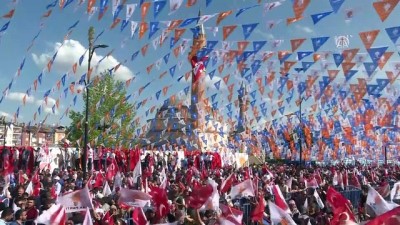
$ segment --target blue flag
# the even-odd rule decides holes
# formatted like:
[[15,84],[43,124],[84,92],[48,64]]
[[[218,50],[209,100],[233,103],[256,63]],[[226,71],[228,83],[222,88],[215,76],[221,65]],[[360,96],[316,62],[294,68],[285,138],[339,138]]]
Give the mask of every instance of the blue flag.
[[364,66],[369,77],[370,76],[374,73],[374,72],[378,66],[378,63],[374,62],[367,62],[363,64],[365,65]]
[[210,41],[208,40],[206,44],[206,48],[209,49],[214,49],[214,48],[218,43],[218,41]]
[[212,80],[215,74],[216,69],[215,71],[215,69],[209,73],[210,80]]
[[138,50],[137,52],[133,53],[131,57],[131,61],[132,61],[138,56],[139,52]]
[[334,12],[337,13],[339,10],[341,6],[345,0],[329,0],[331,6]]
[[320,13],[311,15],[314,25],[316,24],[322,19],[326,17],[332,13],[334,11],[330,11],[328,12]]
[[396,44],[397,41],[400,36],[400,26],[396,27],[392,27],[388,28],[385,29],[389,37],[394,44]]
[[263,48],[263,46],[268,42],[266,41],[253,41],[253,49],[255,53],[256,53]]
[[154,4],[153,10],[154,14],[154,18],[156,18],[161,11],[162,11],[166,4],[166,0],[157,0],[159,1],[154,1],[154,2],[153,6]]
[[69,31],[74,28],[78,25],[80,21],[78,21],[80,20],[76,21],[73,25],[68,28],[68,32]]
[[389,47],[380,47],[376,48],[372,48],[368,49],[367,50],[370,56],[373,61],[374,62],[378,62],[380,59],[384,54],[388,48]]
[[157,93],[156,91],[156,99],[159,100],[159,97],[161,93],[161,91],[160,89]]
[[213,1],[211,0],[206,0],[206,7],[210,6],[208,5]]
[[300,51],[298,52],[297,53],[299,62],[300,61],[304,58],[314,53],[311,51]]
[[106,7],[108,3],[108,0],[100,0],[100,11],[99,9],[100,14],[103,14]]
[[176,69],[176,65],[172,66],[169,70],[171,77],[174,77],[174,74]]
[[214,85],[218,91],[220,89],[220,85],[221,81],[220,79],[219,81],[215,82]]
[[163,59],[166,65],[167,63],[168,65],[169,56],[170,58],[170,53],[167,53],[163,58]]
[[64,5],[63,8],[64,9],[65,8],[75,0],[67,0]]
[[345,75],[346,81],[348,81],[359,71],[357,70],[349,70]]
[[336,66],[339,67],[343,61],[344,60],[344,56],[343,58],[342,54],[334,53],[333,56]]
[[200,17],[197,17],[193,18],[189,18],[183,21],[181,25],[180,26],[180,27],[184,27],[189,25],[194,22],[197,22],[199,18]]
[[303,71],[306,72],[314,63],[315,62],[302,62]]
[[237,17],[245,11],[252,8],[259,6],[261,5],[258,4],[256,5],[255,5],[244,8],[239,9],[237,13],[236,12],[236,17]]
[[318,49],[330,38],[328,37],[319,37],[315,38],[312,38],[312,41],[314,52],[318,51]]
[[8,27],[10,23],[10,21],[7,22],[7,23],[3,25],[4,26],[0,29],[0,33],[3,32],[8,29]]
[[122,32],[130,22],[129,20],[122,20],[120,31]]
[[249,37],[256,27],[257,27],[258,23],[254,23],[252,24],[244,24],[242,25],[243,33],[245,39],[246,41],[248,37]]
[[148,38],[150,39],[159,29],[158,27],[159,23],[160,22],[150,22],[150,27],[149,34]]

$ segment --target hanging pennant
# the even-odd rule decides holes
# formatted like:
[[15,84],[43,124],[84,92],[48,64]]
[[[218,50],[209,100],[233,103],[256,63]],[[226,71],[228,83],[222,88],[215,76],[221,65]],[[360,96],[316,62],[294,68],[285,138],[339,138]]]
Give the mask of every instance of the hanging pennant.
[[387,28],[385,29],[387,33],[387,34],[393,43],[394,44],[396,44],[397,41],[400,36],[400,26],[396,26],[398,27],[393,27]]
[[110,25],[110,30],[111,30],[117,26],[121,21],[121,19],[120,18],[116,18],[113,22],[111,26]]
[[373,31],[360,32],[359,35],[366,49],[369,49],[372,45],[374,42],[380,31],[381,30],[371,30]]
[[318,38],[313,38],[311,39],[312,41],[314,52],[317,52],[322,45],[326,43],[325,42],[330,38],[328,37],[316,37]]
[[380,18],[382,22],[385,21],[397,5],[398,4],[400,0],[384,0],[376,2],[375,3],[374,1],[373,6]]
[[139,29],[139,39],[141,39],[147,31],[148,29],[148,23],[146,22],[141,22]]
[[[87,13],[89,14],[92,10],[93,6],[94,7],[96,0],[88,0]],[[63,0],[61,1],[60,2],[60,3],[65,1]]]
[[145,56],[147,52],[149,44],[144,45],[141,49],[141,52],[143,56]]
[[231,15],[233,11],[231,10],[223,12],[221,12],[218,16],[216,22],[216,26],[218,26],[222,20],[224,20],[227,16]]
[[167,2],[165,1],[167,0],[156,0],[158,1],[154,1],[153,8],[154,19],[155,18],[159,15],[159,14],[164,8]]
[[334,12],[337,13],[344,2],[346,0],[329,0],[331,6]]
[[383,56],[386,51],[388,47],[380,47],[376,48],[372,48],[368,49],[367,50],[370,56],[373,61],[374,62],[378,62],[382,56]]
[[252,24],[246,24],[242,25],[243,33],[245,39],[247,40],[247,39],[251,34],[257,26],[258,24],[259,23],[254,23]]
[[183,2],[183,0],[169,0],[170,4],[170,13],[168,14],[171,14],[178,10],[181,6]]
[[141,6],[141,20],[144,21],[150,7],[151,3],[152,2],[144,2]]
[[235,29],[236,29],[237,25],[233,25],[229,26],[224,26],[223,29],[223,40],[225,41]]
[[126,7],[126,19],[124,19],[128,21],[132,16],[136,9],[137,5],[138,4],[127,4]]
[[16,9],[13,9],[9,11],[9,12],[2,16],[3,18],[10,19],[13,17],[15,10]]
[[134,21],[130,21],[131,23],[131,39],[134,35],[134,33],[135,33],[138,26],[138,23]]
[[311,15],[311,17],[313,21],[314,25],[318,23],[321,20],[326,17],[330,15],[333,11],[329,11],[329,12],[320,13]]
[[149,35],[148,39],[152,39],[150,38],[159,30],[158,26],[159,22],[150,22],[150,26]]
[[187,5],[185,6],[190,7],[196,4],[197,0],[187,0]]

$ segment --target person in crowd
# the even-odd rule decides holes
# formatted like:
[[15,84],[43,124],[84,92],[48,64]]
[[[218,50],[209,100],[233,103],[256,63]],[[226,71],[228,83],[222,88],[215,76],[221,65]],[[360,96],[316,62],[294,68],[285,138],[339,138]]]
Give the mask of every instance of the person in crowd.
[[6,225],[13,220],[14,214],[13,215],[13,210],[10,208],[7,208],[3,209],[3,210],[1,214],[0,221],[0,225]]
[[9,224],[12,225],[24,225],[24,224],[26,225],[25,221],[27,220],[27,214],[25,210],[21,209],[19,209],[19,210],[15,212],[14,217],[14,221]]

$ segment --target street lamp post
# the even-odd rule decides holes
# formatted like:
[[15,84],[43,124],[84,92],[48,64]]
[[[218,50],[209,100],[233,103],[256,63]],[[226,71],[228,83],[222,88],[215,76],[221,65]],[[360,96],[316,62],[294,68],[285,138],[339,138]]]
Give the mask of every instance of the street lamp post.
[[300,129],[300,133],[299,137],[300,136],[298,140],[299,140],[300,155],[299,159],[300,163],[301,166],[302,164],[302,153],[303,149],[302,144],[303,128],[302,117],[302,104],[303,100],[300,96],[299,109],[299,113]]
[[85,107],[86,107],[85,112],[85,119],[84,140],[84,150],[82,158],[82,164],[83,176],[85,180],[87,177],[87,162],[88,140],[88,128],[89,106],[89,95],[90,87],[89,89],[90,78],[91,66],[91,62],[95,49],[100,48],[106,48],[109,46],[105,45],[93,45],[94,39],[94,28],[90,27],[88,31],[88,40],[89,44],[88,55],[88,66],[85,83],[86,94]]

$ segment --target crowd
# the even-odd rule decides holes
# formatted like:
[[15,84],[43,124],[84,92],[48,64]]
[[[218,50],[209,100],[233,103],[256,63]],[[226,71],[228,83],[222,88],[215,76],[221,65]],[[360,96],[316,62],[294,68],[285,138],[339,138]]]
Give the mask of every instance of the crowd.
[[[234,164],[224,163],[224,159],[217,153],[186,152],[184,158],[179,158],[177,152],[144,152],[138,149],[127,152],[100,148],[88,150],[88,172],[85,178],[79,161],[64,157],[57,168],[52,168],[37,160],[37,155],[40,149],[27,148],[21,149],[14,148],[1,151],[2,176],[0,182],[0,224],[94,224],[98,225],[129,224],[143,225],[148,224],[197,224],[201,225],[222,224],[244,224],[248,225],[273,224],[323,224],[359,224],[367,221],[371,224],[383,224],[395,215],[400,215],[399,209],[395,203],[400,197],[400,168],[396,165],[364,165],[357,163],[350,165],[339,164],[332,166],[281,164],[271,164],[263,163],[238,167]],[[351,202],[341,194],[351,189],[360,190],[357,202]],[[24,157],[13,158],[24,153]]]

